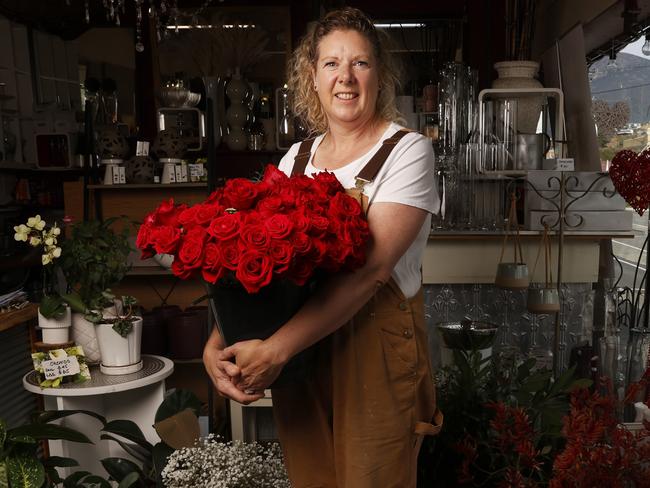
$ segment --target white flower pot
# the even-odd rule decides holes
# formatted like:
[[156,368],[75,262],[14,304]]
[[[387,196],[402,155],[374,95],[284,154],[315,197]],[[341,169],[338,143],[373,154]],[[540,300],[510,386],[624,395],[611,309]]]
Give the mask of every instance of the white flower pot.
[[87,321],[82,313],[72,313],[72,339],[77,345],[82,347],[86,357],[87,362],[91,364],[97,364],[101,359],[101,355],[97,340],[95,328],[96,326],[91,322]]
[[133,324],[133,328],[126,338],[122,336],[113,329],[113,324],[99,324],[95,326],[99,346],[101,353],[101,362],[103,367],[121,367],[139,364],[141,360],[140,352],[141,348],[142,322],[142,317],[137,317],[137,319]]
[[69,341],[69,333],[71,325],[71,313],[70,308],[66,306],[65,311],[63,316],[59,318],[47,318],[42,315],[39,309],[38,316],[38,324],[42,331],[42,341],[46,344],[61,344]]

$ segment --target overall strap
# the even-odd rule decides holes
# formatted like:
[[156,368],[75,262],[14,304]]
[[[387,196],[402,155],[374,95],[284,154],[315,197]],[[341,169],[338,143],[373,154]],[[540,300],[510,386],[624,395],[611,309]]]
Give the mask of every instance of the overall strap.
[[411,131],[402,128],[389,138],[385,139],[379,149],[355,177],[357,189],[364,185],[373,181],[384,163],[394,148],[401,139],[403,137]]
[[300,145],[297,153],[294,159],[294,162],[291,174],[292,176],[302,174],[303,175],[311,155],[311,148],[316,138],[312,138],[302,141]]

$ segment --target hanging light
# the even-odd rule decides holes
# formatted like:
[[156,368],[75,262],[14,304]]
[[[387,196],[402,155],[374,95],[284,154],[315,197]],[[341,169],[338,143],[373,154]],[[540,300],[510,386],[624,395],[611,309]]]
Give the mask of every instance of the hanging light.
[[616,51],[614,47],[614,43],[613,42],[610,50],[609,59],[609,60],[607,64],[607,69],[610,70],[614,70],[618,68],[618,65],[616,61],[616,55],[617,55]]
[[646,56],[650,56],[650,29],[646,31],[645,36],[645,42],[642,47],[641,52]]

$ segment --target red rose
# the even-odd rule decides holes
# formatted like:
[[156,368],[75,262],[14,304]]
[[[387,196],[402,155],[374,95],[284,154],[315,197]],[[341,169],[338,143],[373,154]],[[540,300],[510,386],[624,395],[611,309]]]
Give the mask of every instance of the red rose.
[[276,195],[282,199],[282,204],[283,208],[288,209],[292,209],[296,207],[296,201],[298,193],[292,188],[288,186],[284,186],[279,189]]
[[320,239],[312,239],[312,249],[310,250],[309,257],[313,262],[315,266],[319,265],[323,261],[326,256],[328,252],[329,247],[327,243]]
[[204,280],[211,283],[215,283],[225,274],[226,270],[222,265],[221,252],[221,247],[216,243],[210,242],[206,244],[204,252],[202,275]]
[[280,185],[284,185],[288,181],[288,177],[285,173],[281,171],[274,165],[268,164],[265,169],[262,181],[270,186]]
[[327,230],[329,225],[329,221],[327,218],[317,214],[312,214],[308,216],[310,220],[310,235],[318,236],[322,236]]
[[202,265],[204,243],[207,235],[204,229],[200,227],[194,227],[188,231],[183,240],[178,252],[178,258],[185,268],[189,268],[194,269]]
[[271,238],[278,239],[284,239],[290,234],[293,229],[293,223],[286,215],[282,214],[275,214],[263,222]]
[[307,232],[310,227],[310,220],[305,214],[303,210],[296,210],[290,214],[290,218],[293,224],[294,230],[297,232]]
[[295,283],[300,286],[305,285],[311,276],[314,269],[314,265],[308,260],[302,259],[300,260],[294,260],[288,272],[288,278]]
[[342,185],[333,173],[324,171],[313,175],[314,182],[315,180],[315,185],[319,190],[328,195],[334,195],[337,193],[345,191]]
[[241,215],[238,213],[225,213],[225,214],[212,220],[212,221],[207,229],[208,234],[220,240],[228,240],[233,238],[239,234],[241,219]]
[[301,232],[297,232],[292,235],[290,240],[296,254],[300,254],[301,255],[306,254],[311,251],[312,245],[312,239],[305,233]]
[[256,207],[260,214],[264,216],[268,216],[276,214],[282,212],[283,208],[283,202],[282,198],[276,195],[271,195],[259,201],[258,205]]
[[210,194],[207,198],[204,203],[206,204],[210,204],[217,203],[222,204],[223,202],[223,188],[218,188]]
[[166,254],[174,254],[177,250],[180,243],[181,237],[180,229],[169,225],[165,225],[157,228],[154,232],[154,247],[157,253]]
[[240,283],[244,286],[248,293],[254,293],[258,292],[260,288],[269,284],[272,278],[273,264],[270,257],[256,250],[250,250],[243,253],[240,258],[236,273],[236,277]]
[[279,274],[286,272],[290,265],[293,254],[293,247],[289,241],[282,239],[275,240],[274,238],[269,247],[269,252],[274,264],[274,273]]
[[268,248],[271,239],[268,231],[262,222],[257,224],[245,225],[240,232],[240,246],[242,246],[242,250],[256,249],[262,251],[266,250]]
[[330,199],[329,214],[337,218],[343,218],[356,217],[361,214],[361,208],[357,200],[346,194],[341,192],[339,192]]
[[223,266],[228,269],[234,271],[236,270],[239,262],[240,255],[240,251],[237,239],[233,239],[221,242],[219,245],[222,263]]
[[155,218],[156,223],[160,225],[174,225],[176,221],[178,214],[188,206],[184,205],[175,206],[173,197],[167,201],[163,201],[154,212]]
[[145,223],[140,226],[136,240],[136,247],[142,251],[141,255],[141,259],[146,259],[152,257],[155,253],[152,248],[154,243],[154,227],[149,223]]
[[223,208],[218,204],[210,204],[204,203],[196,206],[197,209],[195,215],[195,219],[196,223],[204,227],[208,226],[212,219],[219,216],[223,212]]
[[178,223],[187,230],[197,225],[196,219],[196,215],[198,210],[198,205],[194,205],[196,206],[189,207],[180,212],[178,216]]
[[245,210],[250,208],[254,205],[259,194],[259,189],[257,184],[245,178],[236,178],[228,180],[225,186],[223,193],[224,199],[228,202],[230,206],[238,210]]

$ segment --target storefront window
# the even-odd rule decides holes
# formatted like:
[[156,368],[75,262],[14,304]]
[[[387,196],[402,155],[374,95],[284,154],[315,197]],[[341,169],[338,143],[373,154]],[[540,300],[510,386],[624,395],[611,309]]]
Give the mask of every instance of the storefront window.
[[[600,153],[601,166],[603,170],[608,169],[614,155],[620,150],[629,149],[639,152],[650,146],[650,57],[643,54],[642,50],[646,41],[643,35],[613,55],[606,56],[596,61],[590,66],[589,75],[592,100],[592,108],[597,130]],[[614,239],[612,243],[614,253],[621,263],[623,274],[619,285],[639,288],[646,269],[646,250],[640,255],[648,232],[648,213],[641,217],[628,206],[627,210],[634,213],[633,226],[634,239]],[[639,269],[635,282],[634,278],[637,262],[641,257]]]

